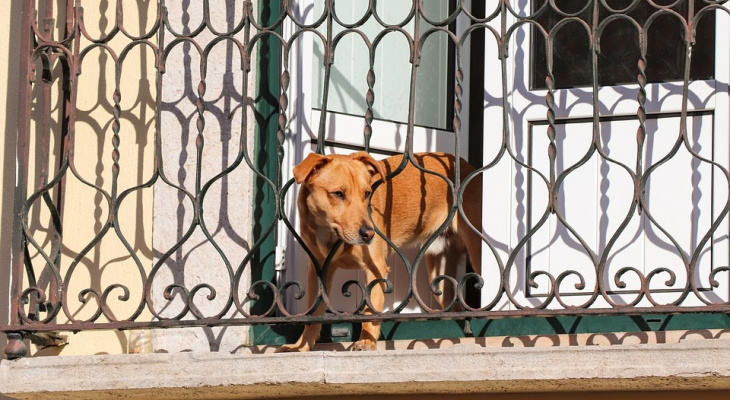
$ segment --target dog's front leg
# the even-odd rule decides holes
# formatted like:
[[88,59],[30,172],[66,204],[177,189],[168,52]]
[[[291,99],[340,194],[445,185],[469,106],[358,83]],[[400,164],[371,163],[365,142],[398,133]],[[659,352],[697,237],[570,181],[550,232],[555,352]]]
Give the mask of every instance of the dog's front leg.
[[[319,324],[310,324],[305,326],[304,331],[296,343],[289,345],[284,345],[278,348],[275,352],[304,352],[312,350],[315,343],[319,338],[322,326]],[[306,290],[306,303],[307,307],[311,307],[320,295],[319,290],[319,279],[314,266],[310,260],[308,267]],[[312,313],[311,316],[320,316],[324,315],[326,308],[324,302],[321,302]],[[330,287],[333,275],[330,267],[330,270],[325,279],[325,288]]]
[[[380,335],[381,325],[380,321],[363,322],[361,333],[359,340],[354,343],[352,350],[360,351],[363,350],[375,350],[377,341]],[[373,310],[368,307],[364,310],[366,314],[372,314],[375,312],[382,312],[385,300],[385,283],[380,283],[374,286],[370,294],[371,303],[376,310]],[[373,260],[372,264],[365,268],[366,278],[368,284],[376,279],[384,279],[389,271],[384,259],[380,260]]]

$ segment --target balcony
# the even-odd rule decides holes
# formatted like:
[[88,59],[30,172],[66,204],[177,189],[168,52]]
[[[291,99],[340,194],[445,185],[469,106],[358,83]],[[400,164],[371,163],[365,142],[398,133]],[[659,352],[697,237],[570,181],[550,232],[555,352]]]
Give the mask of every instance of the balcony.
[[[403,382],[417,382],[435,392],[471,393],[457,382],[480,382],[473,391],[613,390],[631,380],[639,383],[626,389],[647,390],[668,379],[667,391],[699,384],[726,390],[727,363],[700,362],[682,370],[682,360],[724,355],[730,320],[730,165],[728,8],[724,2],[679,1],[666,5],[645,1],[571,3],[539,1],[352,3],[316,0],[280,2],[112,2],[106,6],[25,0],[7,7],[23,21],[11,27],[13,69],[21,78],[9,77],[8,103],[17,104],[17,129],[6,130],[16,163],[5,172],[3,237],[12,239],[1,275],[8,278],[7,321],[0,321],[4,342],[3,379],[16,382],[20,370],[67,372],[86,362],[106,368],[145,362],[133,375],[89,382],[59,377],[54,391],[77,390],[90,395],[133,381],[144,382],[127,390],[159,390],[146,379],[173,362],[186,367],[159,383],[174,396],[189,380],[224,391],[227,385],[265,391],[271,383],[290,382],[299,394],[319,395],[336,386],[366,395],[365,384],[377,383],[395,395],[419,392]],[[424,152],[441,151],[463,158],[471,166],[462,176],[442,177],[451,194],[446,218],[432,236],[414,248],[398,248],[388,236],[390,275],[372,283],[359,271],[337,271],[331,285],[324,279],[342,244],[338,243],[320,260],[302,237],[293,168],[310,154],[343,154],[364,150],[378,160],[394,156],[402,166],[381,185],[385,186]],[[478,209],[481,217],[466,228],[481,241],[478,261],[463,257],[445,262],[456,273],[427,274],[426,260],[452,222],[466,217],[466,208]],[[395,354],[409,366],[484,359],[507,370],[461,368],[450,375],[386,378],[387,362]],[[325,324],[319,349],[341,351],[302,355],[268,354],[312,324]],[[298,376],[244,373],[229,381],[221,374],[197,379],[206,368],[228,372],[250,362],[276,370],[284,360],[293,368],[317,365]],[[376,353],[342,355],[358,337],[363,322],[382,325]],[[148,331],[152,354],[133,357],[135,334]],[[568,364],[580,359],[596,369],[552,371],[531,367]],[[674,368],[650,373],[652,352]],[[7,393],[31,397],[42,391],[20,385]],[[315,265],[316,288],[307,290],[307,263]],[[361,364],[358,381],[344,364]],[[542,382],[540,388],[514,384],[524,379]],[[383,307],[373,306],[374,291],[385,296]],[[637,366],[624,376],[611,366]],[[474,203],[463,200],[472,191],[482,200]]]

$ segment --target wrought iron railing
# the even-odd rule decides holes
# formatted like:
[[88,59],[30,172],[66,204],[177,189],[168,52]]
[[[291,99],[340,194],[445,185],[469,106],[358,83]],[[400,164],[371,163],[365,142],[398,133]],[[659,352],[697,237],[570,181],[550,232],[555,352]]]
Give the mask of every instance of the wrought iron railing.
[[[383,17],[389,1],[362,0],[360,16],[349,22],[337,12],[346,7],[333,0],[318,2],[319,15],[308,2],[201,1],[199,6],[180,1],[99,2],[99,6],[70,0],[59,10],[57,1],[24,0],[21,41],[23,80],[18,100],[23,113],[17,140],[17,182],[11,282],[11,322],[0,329],[9,336],[8,357],[24,355],[23,334],[41,331],[332,322],[698,312],[730,312],[728,265],[728,132],[711,117],[727,118],[728,61],[715,58],[729,53],[722,25],[729,25],[725,1],[596,0],[576,3],[555,1],[450,1],[440,21],[425,12],[430,1],[412,1],[398,22]],[[412,256],[397,254],[403,289],[388,310],[365,314],[365,300],[344,311],[331,301],[329,291],[317,295],[330,308],[325,316],[308,316],[302,297],[304,284],[290,274],[308,261],[290,209],[296,187],[289,173],[290,142],[310,134],[314,151],[323,153],[332,143],[327,88],[349,84],[332,74],[342,37],[357,36],[367,49],[360,133],[350,135],[364,150],[385,150],[373,140],[378,111],[375,99],[392,95],[387,88],[377,89],[379,48],[391,35],[408,42],[408,113],[397,129],[405,135],[402,147],[393,151],[414,162],[418,76],[424,43],[443,36],[451,50],[450,151],[465,157],[462,142],[469,138],[471,162],[481,167],[462,181],[449,182],[456,197],[449,219],[464,211],[460,196],[478,174],[483,178],[485,199],[506,192],[511,205],[496,212],[485,205],[485,216],[505,215],[507,234],[500,236],[486,216],[479,234],[483,242],[483,274],[435,278],[455,287],[458,296],[445,311],[429,304],[435,283],[418,284],[425,247]],[[306,57],[298,47],[304,39],[318,42],[322,51],[322,99],[317,126],[302,124],[307,87],[291,84]],[[673,161],[686,161],[688,205],[671,196],[674,179],[659,179]],[[594,233],[582,231],[572,212],[586,202],[585,192],[595,196]],[[612,146],[622,146],[615,123],[632,131],[634,158],[626,162]],[[596,166],[596,186],[586,192],[567,188],[590,166]],[[581,266],[561,265],[560,256],[539,257],[561,247],[582,255]],[[535,121],[515,105],[517,93],[547,115]],[[611,104],[631,101],[633,112],[612,114],[607,86],[621,93]],[[367,299],[373,287],[361,282],[334,289]],[[274,267],[275,240],[299,249]],[[640,241],[650,243],[629,262],[619,260],[623,250]],[[675,208],[670,222],[656,215],[660,195]],[[587,138],[582,147],[568,145],[572,125]],[[650,258],[652,250],[673,259],[675,267]],[[625,211],[608,216],[611,202],[623,202]],[[618,195],[605,188],[617,182],[630,188]],[[654,154],[660,134],[668,138],[668,148]],[[659,103],[672,95],[679,100],[665,112]],[[671,228],[683,217],[690,237]],[[570,93],[584,96],[573,104],[580,115],[571,114]],[[375,37],[363,33],[366,22],[379,28]],[[478,299],[466,301],[465,291],[476,286]],[[215,269],[224,278],[216,284],[206,278]],[[185,246],[207,248],[196,259]],[[207,263],[195,280],[185,274]],[[657,47],[668,35],[676,39],[671,46]],[[104,259],[110,239],[119,247]],[[152,239],[151,222],[161,233]],[[496,79],[496,91],[487,88]]]

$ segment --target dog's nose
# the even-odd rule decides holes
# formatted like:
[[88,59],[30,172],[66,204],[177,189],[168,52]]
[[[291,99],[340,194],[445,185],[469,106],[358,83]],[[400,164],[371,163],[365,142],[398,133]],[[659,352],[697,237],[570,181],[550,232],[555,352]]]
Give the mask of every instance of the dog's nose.
[[360,237],[363,242],[368,243],[373,239],[375,233],[373,229],[374,228],[372,228],[368,226],[364,226],[360,228],[359,233]]

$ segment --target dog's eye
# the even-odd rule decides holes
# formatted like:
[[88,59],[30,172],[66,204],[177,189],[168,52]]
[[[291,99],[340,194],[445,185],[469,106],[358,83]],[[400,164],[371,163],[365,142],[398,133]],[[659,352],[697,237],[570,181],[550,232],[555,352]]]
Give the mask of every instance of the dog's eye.
[[367,190],[365,193],[365,198],[367,199],[368,197],[369,199],[372,193],[371,191]]
[[331,194],[336,197],[340,199],[345,199],[345,195],[343,191],[338,190],[331,193]]

